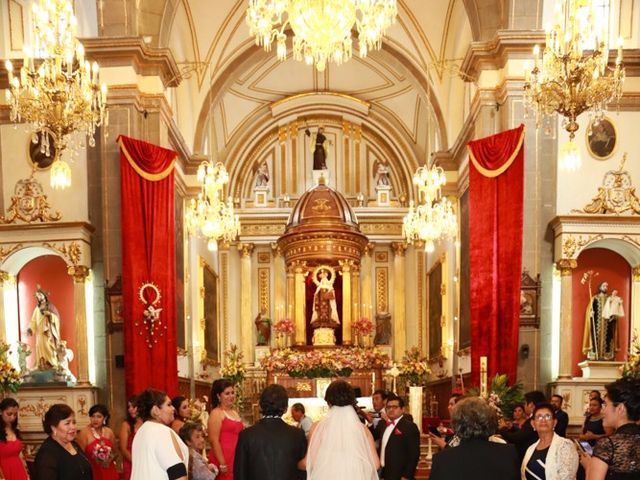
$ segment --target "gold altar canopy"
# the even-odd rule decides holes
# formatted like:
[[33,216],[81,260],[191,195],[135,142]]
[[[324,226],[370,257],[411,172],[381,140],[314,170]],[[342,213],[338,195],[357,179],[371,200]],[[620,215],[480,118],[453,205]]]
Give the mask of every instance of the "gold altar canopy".
[[282,252],[287,266],[287,288],[288,304],[293,306],[292,315],[295,321],[294,345],[306,345],[306,337],[305,276],[321,265],[326,265],[342,275],[342,311],[340,312],[343,344],[348,345],[352,344],[351,323],[357,318],[360,293],[359,288],[359,271],[360,259],[369,239],[360,231],[356,216],[346,200],[341,194],[327,186],[321,176],[320,183],[303,194],[294,207],[283,235],[278,240],[278,245]]

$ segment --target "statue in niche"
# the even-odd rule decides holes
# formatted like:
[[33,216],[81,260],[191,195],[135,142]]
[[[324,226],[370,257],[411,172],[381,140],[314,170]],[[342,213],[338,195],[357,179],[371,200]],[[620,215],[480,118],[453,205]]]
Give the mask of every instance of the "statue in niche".
[[265,187],[269,185],[270,176],[267,163],[263,162],[258,168],[256,176],[255,187]]
[[587,307],[583,337],[583,352],[589,360],[613,360],[618,346],[617,335],[618,319],[624,316],[622,300],[616,289],[608,296],[608,282],[602,282],[598,287],[597,293],[590,296],[590,301]]
[[61,381],[64,381],[74,383],[76,382],[76,378],[71,372],[69,368],[69,363],[73,360],[74,356],[73,351],[67,347],[67,342],[63,339],[59,344],[57,350],[57,355],[58,365],[56,369],[57,375]]
[[375,314],[376,322],[376,332],[374,340],[374,345],[389,345],[391,340],[391,314],[388,312],[380,312]]
[[380,162],[377,169],[377,176],[376,185],[379,187],[387,187],[391,185],[389,175],[390,171],[388,166]]
[[313,170],[327,170],[327,150],[325,143],[330,143],[324,134],[324,130],[323,126],[319,126],[316,133],[312,134],[308,127],[305,131],[305,134],[310,137],[310,143],[309,145],[310,149],[313,153]]
[[256,327],[257,333],[257,346],[268,346],[270,342],[271,330],[271,321],[266,315],[266,310],[263,308],[256,317],[254,321]]
[[313,281],[317,287],[314,295],[313,306],[313,312],[310,324],[314,329],[319,328],[337,328],[340,324],[337,307],[335,292],[333,285],[335,280],[335,271],[330,267],[323,266],[316,269],[313,274]]
[[60,331],[60,319],[59,314],[54,305],[49,303],[48,294],[38,286],[35,295],[37,304],[33,312],[29,328],[27,330],[27,336],[35,336],[35,358],[37,370],[46,370],[58,367],[58,348],[61,342]]

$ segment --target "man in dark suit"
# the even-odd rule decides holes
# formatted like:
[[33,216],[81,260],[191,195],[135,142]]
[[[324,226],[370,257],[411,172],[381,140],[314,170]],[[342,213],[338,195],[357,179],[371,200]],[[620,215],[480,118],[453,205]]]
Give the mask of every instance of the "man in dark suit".
[[535,409],[536,405],[547,402],[545,396],[541,391],[535,391],[526,392],[524,396],[525,402],[525,412],[529,418],[518,431],[510,431],[504,424],[499,424],[500,428],[499,433],[507,442],[515,445],[521,462],[529,446],[538,440],[538,436],[531,423],[531,417]]
[[567,413],[562,410],[563,398],[562,396],[555,394],[551,398],[551,405],[554,407],[557,421],[554,431],[557,434],[562,437],[566,437],[566,432],[568,424],[569,418]]
[[239,480],[295,480],[299,478],[301,473],[297,468],[298,461],[305,457],[307,442],[303,430],[286,424],[281,418],[287,409],[288,397],[285,389],[280,385],[269,385],[263,391],[259,400],[262,417],[255,425],[244,430],[240,433],[236,449],[234,467],[234,479]]
[[380,456],[382,471],[382,479],[387,480],[397,480],[414,479],[420,452],[420,436],[418,428],[413,421],[409,420],[404,414],[404,402],[402,398],[392,395],[387,398],[386,411],[389,421],[387,422],[382,421],[378,424],[376,437],[380,438]]

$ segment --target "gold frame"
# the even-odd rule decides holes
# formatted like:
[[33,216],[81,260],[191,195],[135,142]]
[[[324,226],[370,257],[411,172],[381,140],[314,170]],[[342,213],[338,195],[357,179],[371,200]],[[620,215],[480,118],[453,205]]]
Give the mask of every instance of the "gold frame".
[[585,140],[588,151],[592,158],[602,161],[606,160],[612,157],[615,153],[618,147],[619,139],[617,128],[615,124],[612,119],[608,117],[604,117],[600,122],[606,122],[610,125],[612,129],[614,134],[613,138],[614,140],[614,145],[610,152],[603,156],[599,155],[594,152],[591,142],[591,136],[588,132],[592,131],[591,124],[592,126],[593,120],[589,125],[585,132]]

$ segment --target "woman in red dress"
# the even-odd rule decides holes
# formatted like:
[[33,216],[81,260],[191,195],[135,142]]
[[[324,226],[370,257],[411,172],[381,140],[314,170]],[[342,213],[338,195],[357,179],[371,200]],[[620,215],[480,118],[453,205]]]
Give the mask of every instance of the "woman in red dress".
[[127,417],[122,423],[119,436],[119,445],[123,460],[123,474],[124,480],[130,480],[132,469],[132,458],[131,454],[133,441],[135,434],[143,422],[138,414],[138,410],[136,402],[138,397],[132,395],[127,402]]
[[115,436],[113,432],[107,425],[110,414],[106,406],[100,404],[96,404],[89,409],[90,423],[79,432],[78,437],[78,443],[84,451],[91,464],[92,468],[93,480],[118,480],[118,474],[115,464]]
[[211,399],[213,407],[208,422],[208,435],[212,447],[209,453],[209,461],[219,467],[219,480],[233,480],[233,465],[238,436],[244,426],[239,415],[233,408],[235,397],[234,384],[226,379],[218,379],[213,382],[211,392]]
[[2,427],[0,430],[0,478],[8,480],[27,480],[28,478],[24,462],[21,455],[22,447],[22,443],[19,430],[17,426],[18,420],[18,404],[14,398],[5,398],[0,404],[0,417],[2,421]]

